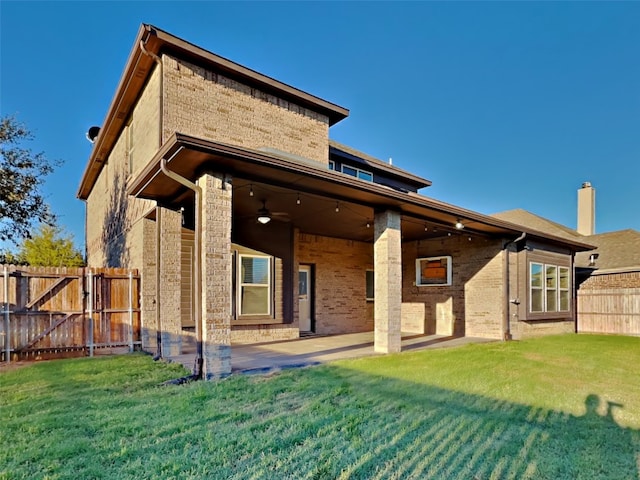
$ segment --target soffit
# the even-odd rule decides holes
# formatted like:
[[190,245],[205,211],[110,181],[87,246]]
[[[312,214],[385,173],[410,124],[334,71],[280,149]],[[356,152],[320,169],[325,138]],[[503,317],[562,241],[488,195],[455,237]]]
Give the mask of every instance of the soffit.
[[[385,186],[375,184],[332,171],[321,165],[315,166],[299,163],[258,151],[220,143],[180,134],[174,134],[134,180],[129,182],[128,193],[141,198],[153,199],[166,206],[178,208],[192,195],[190,191],[164,175],[160,169],[161,158],[167,159],[169,169],[193,182],[206,171],[227,174],[245,184],[254,183],[267,186],[276,192],[268,198],[255,198],[242,214],[247,215],[255,210],[255,201],[267,200],[269,210],[290,209],[293,204],[283,205],[273,204],[288,195],[300,193],[324,202],[323,212],[333,210],[343,204],[345,211],[352,210],[357,213],[346,224],[347,231],[357,223],[365,227],[367,218],[373,220],[374,211],[390,209],[402,212],[405,240],[409,233],[419,239],[432,234],[435,226],[439,235],[452,234],[473,234],[495,236],[516,236],[525,231],[532,237],[561,244],[575,250],[587,250],[592,246],[551,236],[513,224],[413,193],[400,192]],[[319,226],[315,228],[325,233],[339,230],[346,225],[336,226],[336,217],[316,214],[309,220],[303,221],[303,216],[309,216],[313,210],[299,209],[300,214],[288,211],[289,215],[298,215],[299,222],[309,224],[316,222]],[[453,226],[458,218],[466,225],[464,230],[457,232]],[[234,195],[234,207],[243,208]],[[243,184],[234,181],[234,189]],[[429,232],[425,233],[424,226],[431,227]],[[331,208],[325,207],[328,200]]]

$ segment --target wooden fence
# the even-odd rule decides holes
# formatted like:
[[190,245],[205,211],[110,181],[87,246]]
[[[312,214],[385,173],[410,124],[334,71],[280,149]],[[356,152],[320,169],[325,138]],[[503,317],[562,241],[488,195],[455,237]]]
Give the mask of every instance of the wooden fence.
[[601,333],[627,335],[640,335],[640,288],[609,288],[607,289],[595,289],[579,290],[577,295],[578,311],[578,333]]
[[0,265],[0,296],[1,300],[0,341],[3,361],[22,359],[51,358],[88,355],[134,349],[140,342],[139,278],[136,270],[108,268],[59,268]]

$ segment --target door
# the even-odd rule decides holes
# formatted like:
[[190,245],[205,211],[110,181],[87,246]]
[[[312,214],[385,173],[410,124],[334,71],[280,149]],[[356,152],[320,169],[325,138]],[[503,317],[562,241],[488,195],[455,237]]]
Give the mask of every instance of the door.
[[310,286],[311,282],[311,266],[307,265],[301,265],[299,268],[299,277],[298,281],[299,287],[298,299],[299,305],[299,330],[302,332],[308,332],[312,331],[311,320],[311,290]]

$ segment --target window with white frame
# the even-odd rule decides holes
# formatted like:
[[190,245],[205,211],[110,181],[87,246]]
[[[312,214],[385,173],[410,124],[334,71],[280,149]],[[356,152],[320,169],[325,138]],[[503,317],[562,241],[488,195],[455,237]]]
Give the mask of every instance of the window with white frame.
[[447,286],[452,284],[452,256],[440,256],[434,257],[420,258],[416,259],[416,286]]
[[367,270],[366,273],[366,300],[369,301],[373,301],[374,299],[375,294],[374,275],[374,271],[372,270]]
[[252,315],[270,315],[271,311],[271,257],[253,255],[239,254],[238,257],[238,297],[239,315],[243,316]]
[[370,172],[362,170],[358,168],[342,164],[342,173],[361,179],[366,181],[373,182],[373,174]]
[[568,267],[535,262],[530,262],[529,277],[529,312],[534,313],[559,312],[570,312],[570,293],[570,271]]
[[335,170],[335,162],[333,160],[329,160],[328,165],[328,166],[330,170]]

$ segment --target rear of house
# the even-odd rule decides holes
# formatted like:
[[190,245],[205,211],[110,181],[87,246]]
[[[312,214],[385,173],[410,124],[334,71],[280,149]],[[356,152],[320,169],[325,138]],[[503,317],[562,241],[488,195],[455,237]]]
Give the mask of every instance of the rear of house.
[[467,335],[500,339],[575,330],[574,285],[574,253],[592,248],[586,243],[547,234],[429,198],[418,193],[432,182],[329,139],[329,127],[348,117],[348,110],[230,61],[154,27],[143,24],[89,160],[77,195],[86,201],[88,264],[135,268],[140,271],[143,348],[170,356],[179,354],[190,339],[196,339],[205,377],[216,378],[230,374],[231,343],[249,343],[298,338],[303,331],[324,334],[374,331],[376,352],[399,352],[401,331],[419,334]]

